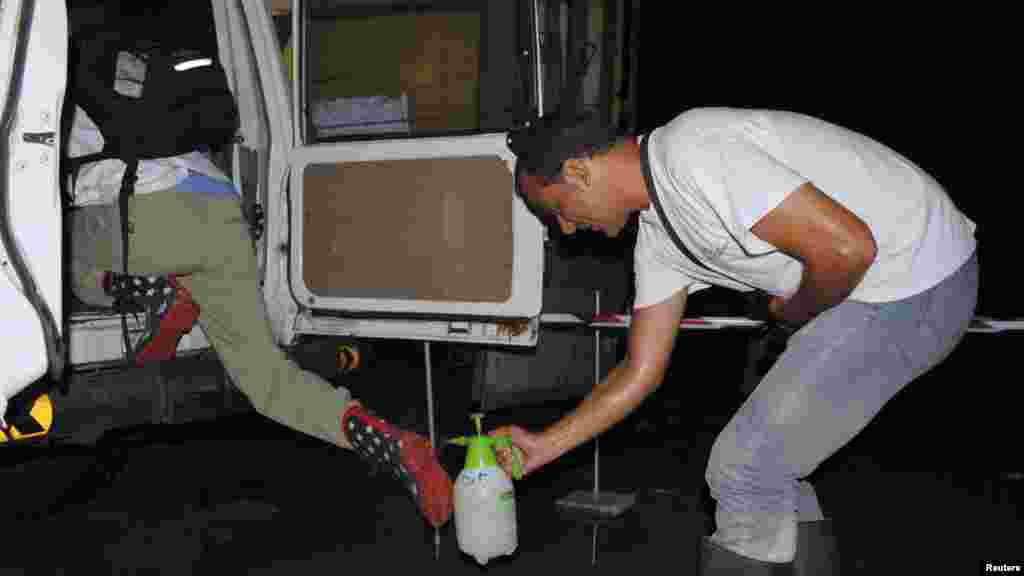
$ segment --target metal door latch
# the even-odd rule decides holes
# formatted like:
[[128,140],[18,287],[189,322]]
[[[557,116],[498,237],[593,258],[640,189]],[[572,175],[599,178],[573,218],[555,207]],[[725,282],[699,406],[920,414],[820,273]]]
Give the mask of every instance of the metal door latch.
[[23,133],[23,141],[27,143],[44,145],[49,146],[54,146],[56,139],[56,133],[52,131],[47,132],[27,132]]

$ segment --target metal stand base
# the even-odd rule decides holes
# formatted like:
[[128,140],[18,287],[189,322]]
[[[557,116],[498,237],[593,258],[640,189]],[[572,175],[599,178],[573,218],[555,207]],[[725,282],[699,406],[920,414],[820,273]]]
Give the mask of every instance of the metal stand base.
[[[594,481],[592,491],[581,490],[573,491],[567,496],[555,502],[556,506],[564,511],[576,516],[581,516],[592,525],[592,566],[597,566],[598,558],[598,529],[603,522],[620,516],[632,507],[635,502],[635,494],[625,494],[600,491],[600,459],[599,436],[594,437]],[[595,330],[594,369],[595,385],[599,384],[603,376],[600,365],[600,329]],[[600,292],[595,290],[595,318],[600,313]]]
[[631,508],[635,502],[635,494],[627,494],[607,492],[598,492],[577,490],[565,497],[556,501],[556,506],[568,510],[583,512],[601,517],[610,518],[619,516]]

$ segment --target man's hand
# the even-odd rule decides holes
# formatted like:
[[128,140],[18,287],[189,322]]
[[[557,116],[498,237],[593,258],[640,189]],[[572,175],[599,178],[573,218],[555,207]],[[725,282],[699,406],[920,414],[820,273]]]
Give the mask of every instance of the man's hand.
[[801,326],[825,310],[839,303],[853,291],[875,259],[877,248],[872,232],[863,220],[808,182],[790,194],[782,203],[759,220],[751,229],[751,233],[803,263],[804,270],[799,289],[786,301],[771,301],[772,317],[793,326]]
[[[544,443],[542,437],[517,426],[502,426],[490,432],[489,437],[506,436],[512,439],[512,449],[505,447],[495,447],[495,454],[499,465],[509,477],[513,479],[513,458],[519,456],[522,476],[526,476],[557,458],[557,453]],[[514,456],[511,450],[518,450],[518,454]]]
[[[576,408],[540,433],[535,434],[514,426],[498,428],[491,435],[508,435],[523,454],[524,475],[536,470],[618,423],[644,401],[661,383],[672,352],[687,299],[687,291],[682,289],[660,303],[634,310],[629,335],[629,350],[626,358],[610,371],[607,375]],[[506,471],[511,471],[507,465],[503,465]]]
[[783,313],[785,304],[785,300],[778,296],[772,296],[769,302],[768,308],[768,312],[771,318],[777,322],[783,320]]

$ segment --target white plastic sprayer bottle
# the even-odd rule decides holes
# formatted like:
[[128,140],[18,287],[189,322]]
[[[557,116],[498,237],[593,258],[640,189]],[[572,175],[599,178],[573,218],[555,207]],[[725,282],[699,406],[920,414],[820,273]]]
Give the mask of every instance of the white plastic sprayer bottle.
[[[492,558],[513,553],[517,547],[516,507],[513,483],[497,463],[493,449],[494,445],[512,447],[508,437],[489,437],[481,434],[481,414],[472,414],[476,427],[476,436],[450,439],[449,443],[468,447],[465,466],[456,479],[454,490],[454,514],[457,539],[460,550],[476,559],[479,564],[484,565]],[[513,475],[518,479],[520,475],[518,456],[512,448],[515,459]]]

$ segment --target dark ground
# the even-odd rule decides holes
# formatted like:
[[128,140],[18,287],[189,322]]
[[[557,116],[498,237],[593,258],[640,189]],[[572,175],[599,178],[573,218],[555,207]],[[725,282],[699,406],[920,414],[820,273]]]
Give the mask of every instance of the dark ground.
[[[256,416],[233,417],[206,424],[151,427],[118,432],[105,440],[118,449],[97,469],[100,452],[91,448],[43,447],[5,451],[0,483],[6,495],[2,573],[193,574],[333,574],[357,567],[380,574],[419,569],[448,574],[555,572],[621,573],[644,565],[667,566],[672,573],[693,574],[698,536],[706,532],[712,508],[702,476],[710,444],[740,400],[730,351],[740,346],[740,336],[684,335],[677,346],[675,369],[666,383],[636,414],[601,438],[601,488],[637,494],[637,504],[623,516],[598,526],[594,567],[594,524],[559,512],[553,502],[573,490],[592,487],[592,443],[517,485],[519,548],[514,556],[481,566],[458,551],[452,522],[441,530],[440,558],[434,559],[433,535],[397,484],[384,477],[372,478],[354,455],[296,434]],[[833,517],[847,573],[977,574],[983,561],[1024,561],[1019,512],[1024,482],[1012,356],[1024,335],[971,335],[945,364],[906,388],[858,438],[825,462],[813,476],[827,516]],[[424,380],[418,343],[392,343],[379,348],[374,369],[348,383],[378,411],[405,426],[426,432]],[[448,370],[438,358],[434,370],[439,433],[444,438],[468,432],[470,403],[465,371]],[[539,427],[573,406],[571,401],[500,409],[488,415],[486,426],[515,422]],[[691,372],[684,357],[720,357],[721,372]],[[462,449],[445,449],[442,460],[453,476],[461,467]]]

